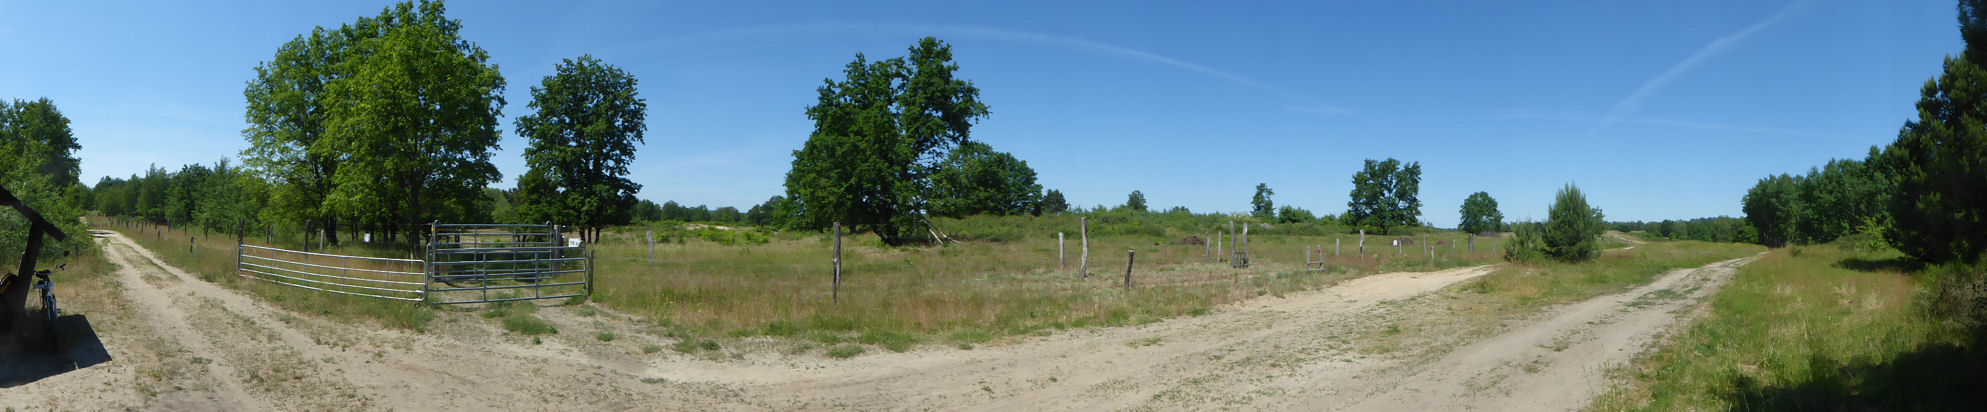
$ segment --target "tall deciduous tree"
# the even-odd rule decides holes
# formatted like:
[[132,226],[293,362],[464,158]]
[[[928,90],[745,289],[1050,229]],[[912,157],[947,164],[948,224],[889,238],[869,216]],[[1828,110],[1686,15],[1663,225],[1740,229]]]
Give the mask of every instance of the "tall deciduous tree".
[[589,56],[566,60],[556,67],[555,74],[545,77],[540,86],[531,87],[533,113],[516,120],[517,132],[531,141],[524,154],[529,170],[518,179],[521,198],[520,212],[527,220],[560,222],[580,227],[588,241],[597,240],[600,227],[629,223],[640,186],[625,177],[638,145],[643,143],[647,105],[637,92],[637,79],[623,70]]
[[1264,183],[1259,183],[1256,187],[1251,201],[1252,209],[1252,215],[1259,220],[1264,221],[1276,220],[1276,210],[1271,198],[1274,194],[1273,190]]
[[261,63],[245,89],[247,127],[241,132],[250,145],[241,152],[244,165],[270,183],[270,206],[261,212],[266,220],[304,221],[308,233],[313,226],[325,229],[327,243],[338,244],[338,215],[328,208],[325,200],[334,186],[333,177],[347,156],[330,144],[319,144],[326,136],[327,107],[325,95],[326,84],[344,76],[348,67],[344,66],[350,42],[370,36],[352,25],[336,30],[316,29],[307,35],[301,35],[280,46],[272,60]]
[[[426,223],[447,213],[446,208],[461,207],[482,196],[481,189],[501,176],[489,159],[500,137],[497,120],[502,107],[505,82],[485,50],[460,37],[461,21],[446,18],[442,2],[423,2],[418,5],[403,2],[358,25],[360,31],[375,33],[374,37],[351,44],[344,76],[326,84],[327,110],[326,135],[319,143],[348,156],[332,178],[336,185],[327,200],[336,210],[374,220],[396,219],[413,236]],[[383,209],[399,213],[377,213]]]
[[936,215],[957,217],[980,214],[1013,215],[1036,213],[1042,190],[1041,185],[1037,184],[1035,171],[1022,161],[1007,153],[994,151],[985,143],[969,141],[961,144],[940,163],[931,177],[930,211]]
[[1459,229],[1467,233],[1481,233],[1501,231],[1503,226],[1503,216],[1499,210],[1497,202],[1486,192],[1477,192],[1468,196],[1461,205]]
[[978,101],[979,89],[967,80],[954,78],[959,66],[953,62],[950,44],[928,36],[910,48],[908,57],[869,62],[860,52],[845,68],[843,81],[827,80],[818,90],[818,103],[806,110],[815,127],[803,148],[797,151],[786,181],[788,206],[796,209],[799,226],[823,227],[834,221],[875,232],[885,244],[902,244],[904,228],[918,224],[926,205],[922,197],[929,186],[928,176],[949,148],[968,141],[972,124],[988,114],[987,106]]
[[[53,257],[60,255],[58,250],[71,244],[87,244],[88,236],[77,236],[82,232],[78,217],[84,212],[79,206],[81,195],[75,191],[78,165],[74,152],[80,148],[69,126],[70,122],[50,100],[45,98],[32,101],[0,101],[0,183],[45,218],[71,235],[68,242],[46,242],[40,256]],[[0,207],[0,267],[12,268],[26,246],[27,220],[8,208]]]
[[1421,203],[1417,198],[1421,171],[1418,162],[1403,162],[1390,158],[1384,161],[1366,160],[1363,169],[1355,174],[1345,219],[1350,223],[1362,226],[1373,227],[1390,234],[1393,227],[1417,225]]

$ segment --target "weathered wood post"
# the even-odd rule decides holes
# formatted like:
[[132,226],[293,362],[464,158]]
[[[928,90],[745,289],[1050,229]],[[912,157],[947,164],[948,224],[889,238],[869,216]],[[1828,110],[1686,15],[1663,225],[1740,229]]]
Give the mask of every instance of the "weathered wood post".
[[1125,274],[1124,283],[1125,288],[1129,289],[1132,285],[1132,272],[1135,259],[1135,250],[1127,250],[1128,254],[1127,262],[1127,266]]
[[1215,263],[1225,262],[1227,259],[1225,252],[1223,235],[1224,234],[1217,229],[1214,236],[1216,237],[1215,254]]
[[188,251],[190,256],[195,255],[195,238],[189,233]]
[[1211,233],[1204,233],[1202,240],[1203,241],[1204,249],[1203,264],[1209,261],[1213,251],[1211,242]]
[[1064,232],[1058,232],[1058,272],[1065,270],[1066,256],[1066,250]]
[[832,286],[831,297],[835,302],[839,302],[839,287],[842,277],[842,261],[841,257],[842,245],[842,234],[840,222],[833,222],[834,239],[833,264],[833,282]]
[[1468,235],[1468,250],[1470,253],[1474,253],[1476,249],[1475,248],[1475,243],[1476,235],[1472,233]]
[[648,245],[648,264],[652,266],[655,253],[655,243],[652,229],[646,232],[646,237]]
[[1087,265],[1089,250],[1087,232],[1087,217],[1080,218],[1080,233],[1082,250],[1079,265],[1079,278],[1087,278]]
[[1358,243],[1359,251],[1359,255],[1363,260],[1364,254],[1364,243],[1366,236],[1364,230],[1360,228],[1359,233],[1359,239]]
[[1246,223],[1242,227],[1242,236],[1239,244],[1241,249],[1242,257],[1241,263],[1245,265],[1251,262],[1248,246],[1248,230],[1250,225]]
[[1335,236],[1335,240],[1334,257],[1341,256],[1342,247],[1341,243],[1341,239]]

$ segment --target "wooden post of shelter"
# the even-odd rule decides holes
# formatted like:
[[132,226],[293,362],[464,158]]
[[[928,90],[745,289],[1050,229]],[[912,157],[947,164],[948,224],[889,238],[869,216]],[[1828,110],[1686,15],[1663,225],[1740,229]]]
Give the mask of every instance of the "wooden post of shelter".
[[19,272],[11,276],[8,283],[15,285],[0,293],[0,326],[6,326],[24,317],[27,297],[30,288],[29,283],[36,269],[36,264],[43,245],[43,235],[51,237],[58,241],[66,241],[68,235],[51,223],[4,187],[0,187],[0,205],[10,206],[27,219],[29,228],[28,233],[19,265]]

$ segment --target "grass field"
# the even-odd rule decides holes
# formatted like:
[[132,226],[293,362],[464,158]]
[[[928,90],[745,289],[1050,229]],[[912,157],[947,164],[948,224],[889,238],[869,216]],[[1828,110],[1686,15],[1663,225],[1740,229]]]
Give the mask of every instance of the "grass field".
[[1734,280],[1712,299],[1710,314],[1660,350],[1626,370],[1630,383],[1596,399],[1593,410],[1978,410],[1987,399],[1987,363],[1963,329],[1923,315],[1912,303],[1926,282],[1918,274],[1902,272],[1901,255],[1893,251],[1869,252],[1832,245],[1779,248],[1741,269]]
[[[1299,236],[1292,228],[1253,229],[1249,238],[1252,263],[1248,269],[1232,269],[1225,263],[1208,263],[1206,246],[1181,242],[1215,228],[1194,232],[1148,222],[1092,220],[1090,278],[1077,276],[1081,253],[1076,216],[980,218],[941,221],[955,239],[972,239],[944,246],[886,247],[868,233],[844,238],[844,280],[837,301],[832,286],[832,237],[818,233],[752,234],[765,243],[742,241],[679,227],[619,228],[597,244],[595,301],[652,319],[679,335],[695,337],[787,336],[824,347],[857,342],[902,351],[917,343],[940,343],[964,347],[1004,337],[1086,326],[1139,324],[1169,317],[1201,315],[1219,305],[1247,298],[1311,289],[1366,274],[1487,264],[1500,261],[1489,240],[1481,238],[1477,253],[1468,252],[1462,235],[1450,232],[1429,233],[1434,259],[1419,234],[1412,237],[1417,246],[1379,246],[1385,237],[1369,236],[1367,256],[1358,257],[1357,237],[1313,230]],[[1305,271],[1305,247],[1322,246],[1325,256],[1333,253],[1334,240],[1342,240],[1342,256],[1326,257],[1328,271]],[[1123,287],[1128,251],[1136,251],[1132,288]],[[1068,260],[1059,266],[1055,231],[1065,232]],[[651,229],[660,237],[650,264],[646,239]]]

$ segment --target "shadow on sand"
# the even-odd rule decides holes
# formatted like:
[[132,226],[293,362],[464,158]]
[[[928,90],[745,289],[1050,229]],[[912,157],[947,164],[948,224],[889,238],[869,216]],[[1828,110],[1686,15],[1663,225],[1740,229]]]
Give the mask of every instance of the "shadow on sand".
[[90,322],[84,314],[58,316],[54,330],[57,335],[56,346],[52,351],[44,346],[46,336],[43,328],[36,321],[17,322],[21,327],[0,339],[0,388],[9,388],[108,362],[111,358]]

